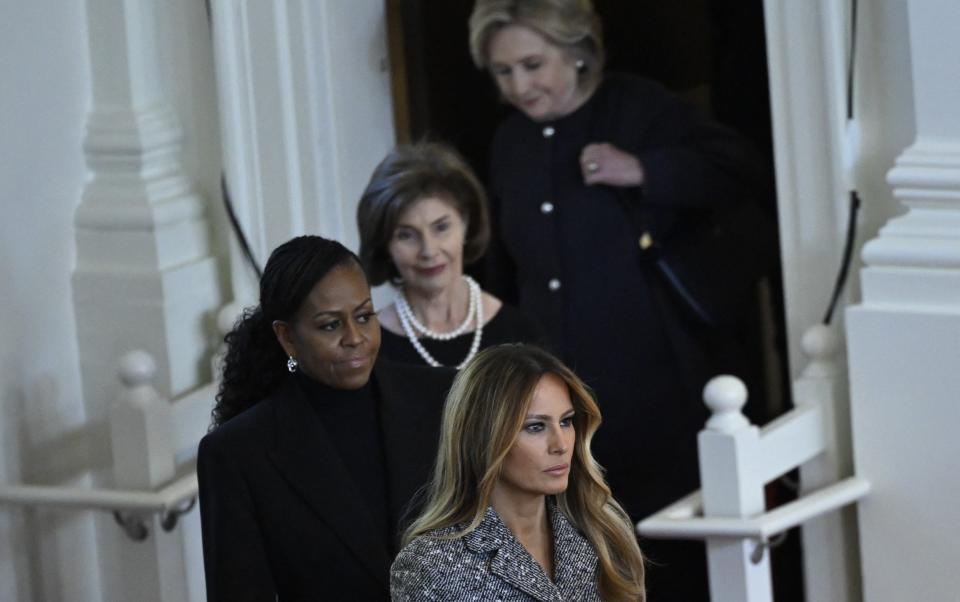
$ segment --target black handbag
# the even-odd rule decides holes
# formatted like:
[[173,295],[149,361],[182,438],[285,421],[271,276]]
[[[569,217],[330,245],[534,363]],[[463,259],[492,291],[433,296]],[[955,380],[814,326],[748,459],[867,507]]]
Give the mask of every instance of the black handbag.
[[777,256],[777,244],[774,220],[752,201],[746,200],[734,206],[711,208],[688,220],[683,220],[666,236],[660,240],[639,222],[638,214],[625,205],[625,211],[636,228],[641,263],[653,269],[671,299],[679,305],[687,317],[698,325],[713,328],[736,322],[755,297],[758,282],[770,274]]

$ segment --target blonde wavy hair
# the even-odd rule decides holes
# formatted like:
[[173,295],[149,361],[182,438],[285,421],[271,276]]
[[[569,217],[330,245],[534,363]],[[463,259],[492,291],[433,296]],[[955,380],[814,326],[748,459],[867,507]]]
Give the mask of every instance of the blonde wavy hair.
[[421,535],[456,525],[467,525],[449,537],[459,538],[473,531],[482,521],[493,490],[499,478],[504,460],[519,435],[536,386],[545,374],[557,375],[566,385],[575,411],[575,445],[567,491],[555,496],[557,507],[594,547],[599,559],[599,589],[604,600],[645,600],[644,562],[628,515],[613,498],[590,448],[592,438],[602,420],[599,409],[587,387],[572,371],[550,353],[531,345],[507,344],[489,348],[481,352],[457,375],[447,399],[442,421],[440,446],[432,480],[427,488],[424,509],[404,534],[404,545]]
[[490,40],[497,31],[511,25],[519,25],[535,31],[574,60],[584,61],[578,79],[581,90],[589,94],[593,92],[601,81],[605,58],[601,21],[594,11],[591,0],[477,0],[469,20],[469,40],[471,55],[476,66],[481,69],[488,68],[488,47]]

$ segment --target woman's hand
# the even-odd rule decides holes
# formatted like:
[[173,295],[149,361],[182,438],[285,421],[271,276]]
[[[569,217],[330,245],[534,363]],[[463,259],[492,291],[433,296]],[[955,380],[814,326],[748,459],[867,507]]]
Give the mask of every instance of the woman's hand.
[[619,187],[626,187],[641,186],[644,182],[644,169],[638,158],[608,143],[591,143],[584,147],[580,156],[580,165],[586,185],[603,184]]

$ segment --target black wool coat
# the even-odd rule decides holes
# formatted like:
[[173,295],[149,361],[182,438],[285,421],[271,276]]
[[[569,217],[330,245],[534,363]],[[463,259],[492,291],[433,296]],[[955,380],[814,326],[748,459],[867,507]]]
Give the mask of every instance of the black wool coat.
[[[707,379],[717,373],[715,334],[698,331],[670,298],[639,249],[637,223],[643,224],[656,240],[668,240],[716,207],[744,202],[765,185],[763,170],[751,148],[733,133],[700,117],[697,112],[655,83],[633,76],[609,75],[581,108],[553,122],[535,122],[515,111],[500,126],[493,141],[490,186],[494,233],[486,267],[486,288],[515,304],[545,332],[548,343],[595,391],[604,419],[593,446],[598,460],[606,466],[614,494],[634,518],[641,518],[697,487],[696,434],[707,418],[700,394]],[[645,183],[637,189],[584,184],[579,158],[586,144],[608,142],[637,157],[645,170]]]
[[[198,470],[207,594],[209,601],[389,600],[389,568],[400,536],[387,543],[367,511],[357,484],[365,475],[350,474],[302,389],[290,378],[277,392],[205,436],[199,447]],[[379,359],[373,373],[374,394],[379,400],[390,525],[399,526],[416,491],[427,482],[436,455],[443,402],[452,380],[453,371],[394,364]]]

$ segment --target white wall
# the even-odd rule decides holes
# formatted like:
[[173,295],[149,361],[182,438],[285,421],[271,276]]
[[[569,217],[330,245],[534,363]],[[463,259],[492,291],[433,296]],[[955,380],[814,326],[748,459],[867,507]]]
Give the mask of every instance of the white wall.
[[[110,460],[106,425],[88,422],[82,391],[71,277],[76,261],[74,217],[88,175],[83,150],[92,84],[85,3],[50,0],[0,3],[0,204],[0,358],[0,483],[27,483],[91,485],[88,468],[107,470]],[[31,511],[0,505],[0,597],[1,601],[40,600],[103,600],[112,598],[110,546],[104,547],[103,535],[113,538],[117,529],[107,515],[70,511]],[[157,4],[163,84],[185,128],[183,160],[190,178],[207,198],[218,199],[220,154],[212,55],[202,1],[179,0]]]
[[[207,219],[213,232],[212,243],[214,255],[224,258],[228,256],[228,226],[220,195],[221,147],[212,44],[212,37],[203,0],[165,0],[157,3],[158,38],[163,41],[158,49],[166,95],[176,112],[184,133],[182,165],[194,187],[207,202]],[[228,288],[228,271],[221,269],[223,290]]]
[[[77,261],[74,215],[89,176],[83,150],[94,89],[93,70],[113,64],[103,60],[92,67],[87,27],[90,4],[38,1],[0,4],[0,133],[0,309],[0,457],[0,483],[41,483],[92,486],[88,468],[100,476],[110,474],[109,433],[99,413],[94,423],[85,413],[91,402],[83,398],[73,291],[70,283]],[[300,135],[300,157],[313,179],[305,187],[303,228],[350,240],[355,237],[353,207],[371,169],[393,142],[388,75],[381,67],[385,60],[383,3],[370,0],[362,3],[301,2],[292,24],[302,28],[295,34],[313,42],[316,55],[294,57],[311,87],[309,98],[299,97],[294,102],[319,101],[315,107],[297,105],[298,113],[310,127]],[[0,506],[0,600],[115,600],[122,587],[118,572],[119,531],[108,515],[83,512],[40,512]],[[190,0],[155,1],[159,81],[144,84],[157,87],[174,109],[184,133],[181,157],[186,175],[207,203],[207,214],[213,229],[213,251],[225,269],[230,246],[219,194],[221,139],[213,50],[203,3]],[[190,599],[203,599],[196,511],[182,522]],[[229,286],[230,270],[220,269],[221,285]],[[289,199],[277,197],[267,211]]]
[[888,109],[909,104],[890,95],[908,81],[913,98],[911,114],[891,112],[877,125],[888,143],[896,132],[916,131],[898,142],[895,166],[888,162],[886,180],[898,202],[892,211],[904,214],[888,220],[862,251],[866,266],[860,273],[863,300],[847,312],[854,453],[858,473],[872,482],[871,494],[859,507],[860,536],[865,599],[871,602],[910,600],[957,600],[960,586],[956,568],[960,563],[960,485],[952,465],[960,450],[955,426],[960,418],[960,227],[960,87],[957,83],[956,59],[960,54],[956,25],[960,20],[960,5],[952,0],[912,0],[884,4],[876,23],[896,24],[891,34],[899,48],[885,48],[889,39],[879,37],[876,50],[890,68],[876,91],[878,104]]
[[[81,146],[90,93],[85,20],[82,3],[44,0],[0,3],[0,133],[0,283],[0,481],[17,482],[23,479],[83,482],[76,469],[89,456],[84,446],[72,446],[70,434],[84,427],[85,416],[81,390],[70,279],[75,257],[72,221],[86,175]],[[93,524],[89,515],[22,511],[0,507],[0,600],[94,600],[100,598]]]

